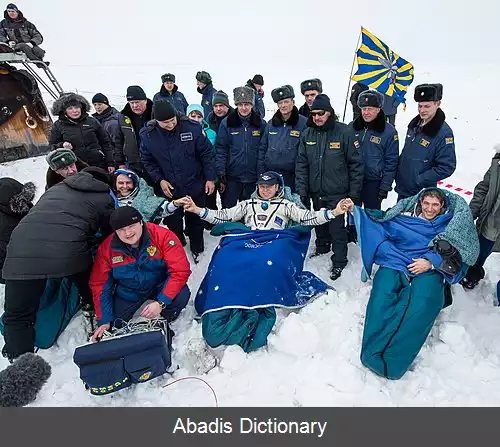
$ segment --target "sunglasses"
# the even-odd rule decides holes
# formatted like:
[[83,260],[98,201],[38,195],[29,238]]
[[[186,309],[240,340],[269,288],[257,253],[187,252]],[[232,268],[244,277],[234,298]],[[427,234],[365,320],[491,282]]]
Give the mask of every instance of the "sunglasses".
[[327,111],[321,110],[323,111],[314,112],[310,112],[310,116],[312,117],[319,116],[324,116],[326,112]]

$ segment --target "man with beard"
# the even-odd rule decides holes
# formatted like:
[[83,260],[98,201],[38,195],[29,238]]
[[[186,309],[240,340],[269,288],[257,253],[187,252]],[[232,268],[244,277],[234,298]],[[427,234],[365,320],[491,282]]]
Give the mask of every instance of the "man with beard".
[[273,117],[267,124],[261,140],[259,151],[259,173],[261,174],[269,170],[277,172],[282,175],[285,185],[291,188],[291,192],[295,192],[295,166],[300,139],[302,132],[306,127],[307,119],[300,114],[295,104],[293,87],[290,85],[286,85],[272,90],[271,95],[273,100],[278,106],[278,110]]
[[[349,196],[355,204],[360,202],[363,179],[363,161],[359,150],[360,146],[351,129],[345,124],[337,121],[328,96],[320,93],[316,98],[311,107],[310,117],[305,130],[302,135],[296,163],[296,189],[304,204],[308,204],[311,197],[315,211],[324,208],[331,209],[335,207],[339,200]],[[316,228],[316,255],[327,253],[333,248],[331,277],[332,281],[338,279],[347,263],[347,248],[348,238],[344,219],[335,219],[329,223]]]

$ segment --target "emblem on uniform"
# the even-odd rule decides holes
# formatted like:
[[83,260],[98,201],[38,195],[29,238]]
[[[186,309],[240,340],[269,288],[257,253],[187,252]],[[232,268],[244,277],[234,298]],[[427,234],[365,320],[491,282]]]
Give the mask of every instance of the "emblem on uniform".
[[420,145],[425,146],[423,147],[427,147],[431,144],[430,143],[429,141],[425,139],[421,139],[420,141]]
[[399,139],[398,135],[396,135],[398,134],[394,135],[394,141],[398,141]]
[[265,221],[267,218],[267,216],[262,214],[258,214],[257,216],[257,220],[261,221]]
[[270,131],[269,134],[272,135],[276,135],[279,133],[277,132]]
[[381,139],[380,137],[372,136],[371,135],[370,142],[377,144],[380,144],[381,143]]
[[147,249],[148,254],[152,257],[154,256],[157,250],[157,247],[153,246],[149,246]]
[[314,141],[306,141],[306,144],[309,145],[316,145],[316,142]]
[[260,130],[253,130],[252,132],[252,136],[260,136]]
[[340,149],[340,142],[330,142],[329,144],[329,148],[332,149]]
[[139,378],[140,381],[144,381],[148,380],[151,376],[151,372],[148,371],[148,372],[143,373]]
[[181,142],[192,141],[193,139],[193,134],[190,132],[186,132],[188,133],[181,133],[180,136]]
[[172,240],[169,240],[168,243],[170,246],[175,246],[175,242],[172,238]]
[[236,132],[231,132],[231,135],[238,135],[239,133],[239,131],[234,131]]
[[127,124],[131,124],[131,122],[130,118],[126,117],[124,120],[125,123]]
[[295,130],[291,130],[290,132],[290,136],[295,137],[300,137],[300,131]]
[[283,224],[283,219],[278,216],[276,216],[274,222],[275,220],[275,223],[281,227]]
[[445,140],[445,144],[452,144],[454,142],[454,138],[452,137],[447,138]]
[[123,256],[115,256],[113,257],[112,258],[112,264],[114,264],[123,262],[124,259]]
[[356,140],[354,140],[354,145],[358,150],[360,146],[360,145],[358,141]]

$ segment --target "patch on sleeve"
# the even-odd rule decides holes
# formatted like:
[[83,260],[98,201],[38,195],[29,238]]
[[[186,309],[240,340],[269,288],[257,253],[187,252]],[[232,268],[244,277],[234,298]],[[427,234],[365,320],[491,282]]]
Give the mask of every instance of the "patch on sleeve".
[[360,146],[360,145],[358,141],[356,140],[354,140],[354,145],[358,150]]
[[394,137],[394,141],[398,141],[399,139],[398,134],[395,134]]
[[112,264],[115,264],[123,262],[124,259],[123,256],[115,256],[113,257],[112,258]]
[[260,130],[253,130],[252,132],[252,136],[260,136]]
[[290,132],[290,136],[295,137],[300,137],[300,131],[295,130],[291,130]]
[[330,142],[329,144],[329,148],[332,149],[340,149],[340,142]]
[[380,144],[381,143],[381,139],[380,137],[372,136],[371,135],[370,142],[377,144]]
[[429,141],[425,139],[421,139],[420,141],[420,145],[422,145],[424,147],[428,147],[430,145],[430,141]]
[[181,142],[191,141],[193,140],[193,136],[192,132],[189,132],[185,133],[181,133],[180,136]]
[[452,144],[454,142],[454,138],[452,137],[447,138],[445,140],[445,144]]
[[281,227],[283,224],[283,219],[278,216],[276,216],[274,222],[275,220],[275,223]]
[[168,244],[171,246],[175,246],[176,244],[175,240],[172,239],[168,241]]

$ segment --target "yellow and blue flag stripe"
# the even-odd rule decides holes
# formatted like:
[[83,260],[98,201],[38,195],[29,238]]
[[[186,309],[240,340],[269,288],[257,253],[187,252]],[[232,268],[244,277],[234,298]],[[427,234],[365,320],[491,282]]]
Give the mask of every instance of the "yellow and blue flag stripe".
[[389,96],[394,96],[404,103],[407,90],[414,78],[414,69],[413,65],[393,52],[387,45],[369,31],[362,27],[361,32],[362,39],[361,44],[357,52],[357,62],[358,68],[352,79]]

